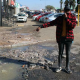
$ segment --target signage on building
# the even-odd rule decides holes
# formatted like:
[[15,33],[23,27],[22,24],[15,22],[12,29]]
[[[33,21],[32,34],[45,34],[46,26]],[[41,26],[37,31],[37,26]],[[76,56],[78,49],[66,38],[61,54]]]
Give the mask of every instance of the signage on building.
[[14,5],[15,4],[13,0],[11,0],[11,5]]
[[19,8],[20,6],[20,4],[19,3],[15,3],[15,7]]

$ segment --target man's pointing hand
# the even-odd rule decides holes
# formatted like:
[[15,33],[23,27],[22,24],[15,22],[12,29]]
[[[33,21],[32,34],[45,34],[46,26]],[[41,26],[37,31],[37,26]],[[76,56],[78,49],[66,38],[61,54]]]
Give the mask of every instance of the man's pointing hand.
[[35,30],[38,31],[42,28],[39,27]]

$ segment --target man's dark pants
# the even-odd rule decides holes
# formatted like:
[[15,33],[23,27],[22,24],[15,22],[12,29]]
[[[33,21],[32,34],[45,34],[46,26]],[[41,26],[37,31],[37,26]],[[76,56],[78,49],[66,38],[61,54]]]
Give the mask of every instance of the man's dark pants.
[[68,40],[64,37],[62,37],[60,42],[58,44],[59,51],[58,62],[59,67],[63,66],[62,65],[62,57],[64,49],[64,45],[65,46],[66,52],[66,68],[69,68],[69,58],[70,50],[72,42],[71,40]]

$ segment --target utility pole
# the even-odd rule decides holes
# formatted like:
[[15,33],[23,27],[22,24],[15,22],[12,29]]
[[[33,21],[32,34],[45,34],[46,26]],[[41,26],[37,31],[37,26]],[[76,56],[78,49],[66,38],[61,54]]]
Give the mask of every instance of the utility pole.
[[79,22],[80,18],[79,20],[80,14],[79,16],[80,12],[80,0],[77,0],[78,10],[78,25],[79,27]]
[[2,26],[2,0],[0,0],[0,26]]
[[8,0],[7,1],[7,15],[8,13]]

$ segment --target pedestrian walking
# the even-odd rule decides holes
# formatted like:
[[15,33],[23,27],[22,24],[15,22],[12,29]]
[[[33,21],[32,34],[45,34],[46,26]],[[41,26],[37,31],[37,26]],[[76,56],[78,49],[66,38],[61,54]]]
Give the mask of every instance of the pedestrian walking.
[[72,14],[69,6],[65,6],[64,9],[64,14],[63,15],[58,17],[54,20],[50,22],[46,23],[45,23],[37,28],[36,31],[38,31],[42,28],[46,28],[51,26],[56,25],[56,40],[58,44],[59,51],[58,60],[58,69],[57,67],[56,72],[60,72],[62,69],[62,56],[64,48],[65,45],[66,53],[66,65],[65,69],[67,73],[72,73],[71,69],[70,71],[69,58],[70,50],[72,43],[74,39],[73,29],[76,27],[77,20],[76,22],[76,17]]

